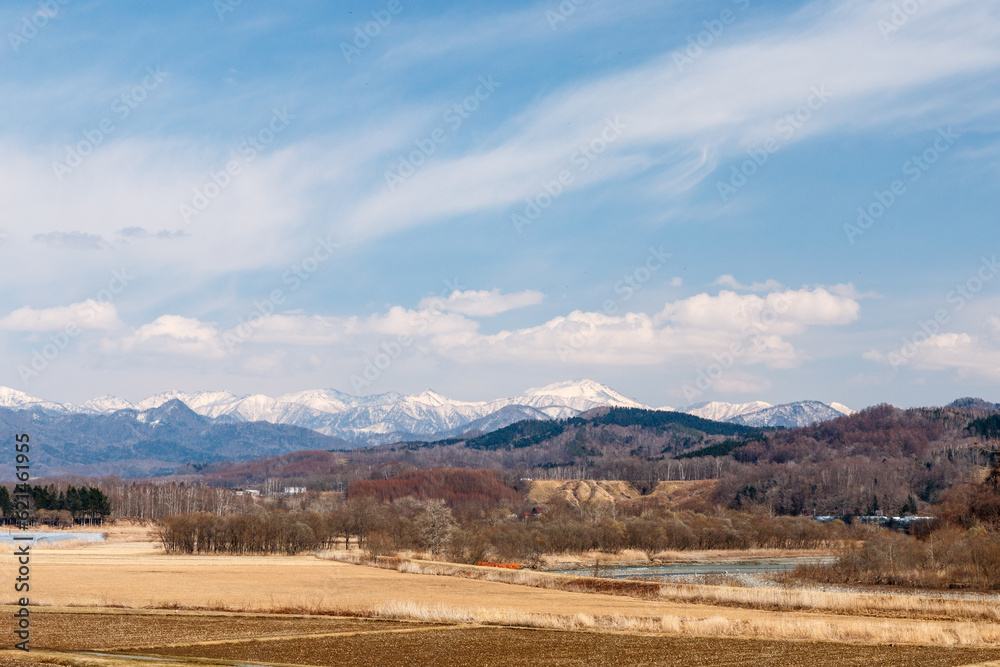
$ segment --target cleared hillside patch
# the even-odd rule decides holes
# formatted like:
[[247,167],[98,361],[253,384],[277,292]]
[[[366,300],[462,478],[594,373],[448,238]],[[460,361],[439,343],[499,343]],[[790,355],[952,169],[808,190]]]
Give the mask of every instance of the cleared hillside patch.
[[598,480],[533,480],[526,498],[530,503],[542,505],[564,503],[572,507],[579,507],[581,503],[592,502],[616,503],[641,497],[640,492],[627,482]]

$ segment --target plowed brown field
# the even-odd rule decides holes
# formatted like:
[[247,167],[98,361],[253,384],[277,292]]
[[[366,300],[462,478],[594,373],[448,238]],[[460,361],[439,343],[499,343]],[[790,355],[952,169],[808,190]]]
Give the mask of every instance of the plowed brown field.
[[955,666],[1000,659],[1000,651],[899,646],[869,646],[832,643],[646,636],[620,634],[475,627],[443,631],[369,634],[306,640],[289,640],[189,647],[157,651],[156,655],[176,657],[191,656],[246,662],[292,663],[306,665],[378,665],[384,667],[409,667],[417,664],[447,667],[501,666],[510,667],[548,667],[638,665],[680,667],[793,666],[938,667]]
[[32,617],[32,647],[42,649],[113,652],[136,647],[157,647],[219,641],[311,636],[324,634],[443,627],[439,625],[369,619],[320,616],[141,612],[115,612],[109,613],[36,611]]
[[[328,666],[377,665],[387,667],[436,664],[442,667],[621,665],[716,667],[747,665],[761,667],[794,665],[899,667],[908,666],[947,667],[1000,661],[1000,649],[957,648],[643,635],[620,633],[561,631],[379,621],[357,618],[242,614],[59,612],[39,612],[33,616],[34,647],[60,650],[56,653],[34,651],[21,657],[9,651],[0,661],[0,667],[23,667],[29,664],[130,665],[151,664],[142,658],[156,657],[182,663],[192,660],[247,664],[275,663],[290,665]],[[112,656],[94,656],[91,650],[116,654]]]

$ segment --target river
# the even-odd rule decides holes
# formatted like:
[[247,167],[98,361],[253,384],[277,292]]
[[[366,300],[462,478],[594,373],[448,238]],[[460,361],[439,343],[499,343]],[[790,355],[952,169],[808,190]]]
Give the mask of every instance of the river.
[[81,532],[65,532],[9,531],[7,532],[0,532],[0,542],[13,542],[15,536],[20,538],[27,537],[32,537],[35,543],[42,542],[48,542],[64,540],[79,540],[87,542],[101,542],[105,541],[105,533]]

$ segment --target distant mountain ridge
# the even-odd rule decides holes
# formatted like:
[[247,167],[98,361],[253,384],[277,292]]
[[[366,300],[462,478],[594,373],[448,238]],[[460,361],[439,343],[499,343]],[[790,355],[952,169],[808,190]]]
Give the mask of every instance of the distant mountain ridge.
[[728,421],[742,415],[773,407],[772,404],[761,401],[755,401],[747,403],[737,404],[715,401],[696,404],[684,410],[684,412],[715,421]]
[[707,419],[758,427],[777,427],[792,428],[806,426],[819,422],[853,414],[857,411],[835,401],[829,405],[812,399],[779,405],[774,405],[761,401],[738,404],[719,402],[702,403],[688,408],[685,412]]
[[838,418],[855,412],[845,413],[819,401],[800,401],[795,403],[773,406],[743,413],[727,421],[744,425],[761,427],[765,426],[793,428]]
[[[134,403],[112,396],[94,398],[80,405],[53,403],[9,388],[0,388],[0,406],[16,410],[36,408],[58,413],[106,415],[123,410],[146,411],[175,400],[180,401],[198,415],[229,422],[263,422],[296,426],[343,439],[355,446],[375,445],[401,441],[457,436],[470,431],[491,432],[525,419],[565,419],[598,407],[653,408],[592,380],[585,379],[559,382],[529,389],[516,396],[486,401],[462,401],[449,398],[429,389],[413,396],[390,392],[365,396],[356,396],[332,389],[305,390],[272,397],[260,394],[237,395],[227,391],[163,392]],[[716,402],[700,404],[681,410],[664,407],[659,410],[683,412],[706,419],[755,426],[802,426],[854,412],[838,403],[827,405],[814,400],[776,406],[760,401],[740,404]]]
[[[30,433],[32,476],[65,474],[143,476],[173,473],[192,464],[199,466],[210,462],[247,460],[253,458],[279,455],[309,449],[331,450],[348,448],[351,444],[341,439],[291,425],[217,420],[196,413],[180,400],[172,399],[160,405],[141,411],[129,408],[106,414],[53,410],[34,405],[21,409],[0,407],[0,427],[7,433]],[[9,480],[13,474],[12,466],[2,477]]]

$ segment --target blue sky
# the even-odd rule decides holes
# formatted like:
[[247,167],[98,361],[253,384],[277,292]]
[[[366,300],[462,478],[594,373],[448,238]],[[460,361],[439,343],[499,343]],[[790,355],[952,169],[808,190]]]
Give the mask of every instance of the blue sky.
[[651,405],[681,406],[704,400],[840,401],[851,406],[939,404],[967,394],[1000,401],[1000,266],[995,265],[1000,120],[1000,8],[986,1],[666,2],[352,3],[34,1],[0,6],[0,257],[6,289],[0,297],[0,384],[54,400],[78,401],[107,392],[131,399],[172,388],[272,394],[322,386],[360,394],[431,388],[458,399],[484,399],[563,379],[591,377]]

